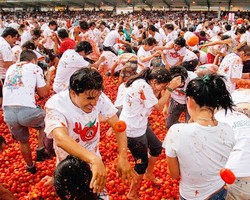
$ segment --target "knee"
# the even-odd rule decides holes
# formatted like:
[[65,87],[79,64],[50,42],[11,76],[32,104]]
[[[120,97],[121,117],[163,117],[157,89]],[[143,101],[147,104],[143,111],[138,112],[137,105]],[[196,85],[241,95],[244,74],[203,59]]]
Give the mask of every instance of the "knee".
[[150,155],[154,157],[158,157],[161,153],[163,148],[162,147],[160,144],[158,147],[151,149],[150,150]]
[[147,159],[144,161],[140,160],[142,159],[137,159],[139,160],[136,160],[135,168],[134,168],[136,172],[140,175],[140,174],[144,174],[145,173],[148,166],[148,159]]

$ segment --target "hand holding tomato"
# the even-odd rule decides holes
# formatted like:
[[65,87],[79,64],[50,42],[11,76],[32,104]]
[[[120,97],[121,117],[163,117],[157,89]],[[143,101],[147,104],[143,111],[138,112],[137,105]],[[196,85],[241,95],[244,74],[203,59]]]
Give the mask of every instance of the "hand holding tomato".
[[233,184],[236,178],[233,172],[229,169],[226,169],[224,168],[220,170],[220,175],[222,179],[223,179],[225,183],[229,184]]
[[106,169],[101,159],[96,156],[95,156],[93,160],[92,159],[91,164],[92,178],[90,184],[90,188],[93,188],[93,192],[95,193],[99,193],[103,191],[104,187],[105,187],[106,181],[107,176]]

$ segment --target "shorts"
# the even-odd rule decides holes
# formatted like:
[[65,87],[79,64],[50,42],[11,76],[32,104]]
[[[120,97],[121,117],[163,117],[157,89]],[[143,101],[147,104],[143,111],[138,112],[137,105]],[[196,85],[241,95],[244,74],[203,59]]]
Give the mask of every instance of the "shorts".
[[144,174],[147,168],[148,164],[148,149],[150,150],[149,153],[152,156],[156,157],[160,155],[162,151],[162,143],[148,126],[146,131],[147,132],[143,135],[139,137],[133,138],[128,137],[128,147],[130,150],[134,158],[135,162],[135,171],[139,174]]
[[34,108],[30,107],[20,106],[5,106],[4,109],[4,120],[8,126],[9,129],[11,133],[14,137],[15,139],[23,143],[28,142],[29,136],[29,128],[34,128],[38,130],[43,129],[45,126],[44,117],[45,119],[45,112],[39,107]]
[[234,184],[230,185],[227,185],[228,192],[226,198],[226,200],[249,200],[250,198],[250,177],[240,177],[235,180]]
[[187,123],[190,118],[190,116],[187,109],[187,105],[185,104],[181,104],[177,102],[172,98],[171,97],[168,111],[169,115],[166,120],[166,127],[169,128],[174,124],[179,123],[179,119],[183,111],[185,114],[185,120]]

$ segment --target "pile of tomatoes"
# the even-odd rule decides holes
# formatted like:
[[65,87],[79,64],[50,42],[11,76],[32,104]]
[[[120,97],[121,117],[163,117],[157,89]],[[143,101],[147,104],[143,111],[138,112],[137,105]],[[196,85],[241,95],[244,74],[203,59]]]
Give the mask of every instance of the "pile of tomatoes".
[[[13,139],[6,125],[3,121],[2,111],[0,111],[0,134],[4,136],[7,142],[7,145],[5,149],[0,155],[0,182],[4,187],[8,189],[20,200],[31,199],[35,200],[48,199],[59,199],[56,194],[53,186],[44,186],[41,179],[46,176],[52,176],[55,168],[55,158],[41,162],[36,162],[37,169],[37,173],[33,175],[26,171],[25,163],[21,155],[18,142]],[[108,173],[106,187],[110,196],[110,200],[119,200],[125,199],[129,189],[129,182],[123,185],[116,171],[116,169],[118,150],[114,133],[108,136],[107,137],[106,133],[110,127],[107,123],[101,123],[101,141],[99,145],[100,151]],[[139,193],[141,199],[146,200],[179,199],[179,182],[176,180],[172,180],[167,173],[167,166],[165,154],[163,151],[155,165],[155,176],[163,182],[159,185],[155,185],[150,181],[143,180]],[[157,111],[153,111],[150,117],[150,120],[152,128],[160,140],[163,140],[166,134],[165,119],[161,113]],[[116,98],[117,85],[118,79],[113,77],[108,77],[104,75],[104,84],[105,86],[104,91],[110,98],[113,102]],[[36,131],[30,128],[30,140],[33,158],[35,159],[35,151],[37,144],[36,135]],[[134,163],[132,156],[128,149],[128,157],[132,167]],[[39,104],[43,106],[47,99],[37,101]]]

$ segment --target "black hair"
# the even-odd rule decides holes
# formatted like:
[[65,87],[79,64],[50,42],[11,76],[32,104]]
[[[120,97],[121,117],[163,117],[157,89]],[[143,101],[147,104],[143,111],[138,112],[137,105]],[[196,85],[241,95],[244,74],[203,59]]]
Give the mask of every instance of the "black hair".
[[186,46],[186,41],[183,37],[179,37],[175,39],[174,42],[176,44],[182,47]]
[[249,32],[250,28],[250,25],[247,25],[246,27],[246,31],[247,29]]
[[49,22],[49,26],[56,26],[54,25],[58,26],[57,25],[56,21],[53,20]]
[[197,66],[199,62],[198,59],[194,59],[189,61],[184,61],[182,64],[183,67],[187,69],[185,70],[191,71],[195,71],[195,69]]
[[225,82],[223,81],[224,77],[219,75],[209,74],[211,75],[206,75],[202,77],[198,77],[194,79],[191,80],[188,84],[186,90],[186,96],[188,97],[192,97],[195,101],[200,107],[206,106],[213,109],[218,109],[223,108],[227,112],[228,109],[232,111],[233,109],[233,102],[230,94],[226,88]]
[[37,55],[32,51],[34,50],[28,49],[23,51],[22,51],[20,55],[20,59],[21,63],[23,61],[31,61],[33,59],[37,59]]
[[23,43],[21,47],[32,50],[35,50],[36,46],[35,46],[34,42],[30,41],[25,41],[27,42]]
[[156,79],[158,83],[167,83],[171,81],[172,80],[170,72],[164,67],[157,67],[152,69],[148,68],[143,69],[140,73],[133,76],[126,82],[126,87],[129,87],[134,81],[140,79],[144,79],[148,84],[150,80]]
[[124,45],[124,49],[125,47],[124,52],[125,53],[133,53],[133,50],[131,46],[129,45]]
[[58,195],[62,200],[71,199],[78,200],[82,199],[89,200],[94,200],[98,198],[96,193],[93,193],[92,189],[89,188],[90,183],[92,178],[92,171],[91,173],[90,167],[87,163],[75,157],[71,156],[68,156],[58,164],[54,173],[54,184],[56,192]]
[[191,32],[194,32],[194,27],[189,27],[189,29],[187,29]]
[[89,28],[89,24],[85,21],[80,21],[79,24],[80,28],[84,30],[88,30]]
[[94,21],[90,21],[92,22],[89,22],[89,27],[96,26],[96,23]]
[[170,30],[174,30],[174,25],[172,24],[167,24],[166,23],[165,28]]
[[33,30],[33,35],[37,37],[38,39],[41,35],[42,31],[41,32],[40,28],[36,28],[34,29]]
[[171,77],[174,78],[179,76],[181,77],[181,81],[183,84],[186,80],[188,76],[188,73],[186,68],[181,66],[172,66],[169,71],[170,71]]
[[230,24],[226,24],[225,26],[225,30],[230,31],[231,29],[231,25]]
[[153,25],[149,25],[148,30],[150,30],[154,32],[157,32],[159,30]]
[[1,36],[4,38],[5,38],[10,35],[12,38],[15,37],[17,37],[19,35],[17,30],[11,27],[6,27],[3,32]]
[[76,52],[80,52],[85,51],[83,52],[87,55],[93,51],[93,49],[91,45],[88,41],[80,41],[80,42],[76,44],[75,49]]
[[157,43],[156,39],[152,37],[149,37],[145,39],[144,42],[145,45],[153,46],[153,45],[157,44]]
[[201,31],[199,32],[200,36],[205,37],[206,35],[205,31]]
[[246,29],[243,25],[242,27],[238,27],[235,32],[236,36],[238,34],[236,33],[244,34],[246,31]]
[[64,39],[69,37],[68,33],[66,29],[59,29],[58,32],[58,37]]
[[221,35],[221,40],[225,40],[231,38],[231,36],[227,35]]
[[101,75],[97,70],[88,68],[81,68],[73,73],[73,74],[70,78],[70,89],[74,91],[77,94],[82,93],[88,90],[100,90],[100,92],[103,88],[103,79]]

